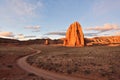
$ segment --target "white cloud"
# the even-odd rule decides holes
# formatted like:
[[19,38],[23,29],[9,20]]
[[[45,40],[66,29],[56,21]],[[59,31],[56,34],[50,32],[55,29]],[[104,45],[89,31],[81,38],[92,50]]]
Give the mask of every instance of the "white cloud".
[[85,33],[84,35],[87,37],[99,36],[98,35],[98,33]]
[[40,30],[40,26],[27,26],[23,28],[32,30],[32,32],[39,32]]
[[35,39],[37,37],[35,36],[30,36],[32,35],[27,36],[23,34],[19,34],[15,36],[15,39],[22,40]]
[[0,32],[0,37],[14,37],[14,34],[11,32]]
[[31,15],[29,16],[34,15],[36,14],[35,11],[38,7],[41,8],[42,7],[42,3],[40,2],[35,3],[37,4],[33,4],[24,0],[9,0],[10,2],[11,9],[14,11],[12,12],[14,12],[18,15],[22,16],[27,15]]
[[40,30],[34,30],[31,32],[40,32]]
[[40,26],[26,26],[25,29],[33,29],[37,30],[40,29]]
[[66,32],[50,32],[48,33],[44,35],[58,35],[65,36]]
[[[92,33],[85,33],[85,36],[90,36],[88,37],[95,36],[107,36],[118,35],[120,33],[118,33],[120,30],[120,26],[116,24],[105,24],[102,26],[98,26],[86,28],[85,30],[90,31],[92,31]],[[93,31],[94,31],[94,32],[93,33]]]
[[24,38],[35,38],[37,36],[24,36]]
[[91,30],[98,31],[102,32],[112,30],[120,30],[120,26],[116,24],[105,24],[102,26],[98,26],[94,27],[86,28],[86,30]]
[[43,8],[43,4],[41,0],[35,1],[34,0],[34,4],[31,0],[3,0],[0,4],[0,16],[3,21],[7,21],[10,22],[10,21],[14,23],[14,22],[21,21],[22,22],[30,20],[36,17],[39,17],[43,14],[39,13],[41,12]]
[[24,35],[23,34],[19,34],[14,37],[17,39],[24,39]]
[[118,33],[118,31],[113,34],[119,36],[120,36],[120,30]]

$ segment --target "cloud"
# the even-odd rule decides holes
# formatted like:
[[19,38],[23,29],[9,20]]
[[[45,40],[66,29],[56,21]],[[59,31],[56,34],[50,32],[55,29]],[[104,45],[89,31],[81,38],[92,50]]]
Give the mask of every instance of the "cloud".
[[42,8],[43,10],[43,5],[42,0],[2,0],[0,3],[0,16],[3,21],[13,22],[13,23],[18,21],[19,23],[19,21],[23,22],[28,21],[35,18],[35,17],[39,18],[38,17],[40,18],[42,14],[41,15]]
[[40,29],[40,26],[27,26],[24,28],[29,29]]
[[51,39],[47,36],[41,36],[41,39]]
[[13,32],[0,32],[0,37],[4,38],[8,38],[15,39],[22,40],[35,39],[36,37],[37,36],[29,35],[27,36],[23,34],[20,34],[14,35]]
[[[120,30],[120,26],[116,24],[104,24],[103,26],[99,26],[87,28],[84,30],[91,31],[95,31],[95,33],[85,33],[85,36],[93,37],[94,36],[105,36],[116,35],[120,34],[118,33]],[[96,31],[97,31],[97,32],[96,33]],[[115,34],[115,32],[116,32],[116,33]]]
[[39,9],[44,5],[41,4],[43,3],[39,1],[35,3],[34,4],[29,2],[25,0],[9,0],[11,1],[7,0],[9,3],[8,7],[9,5],[10,7],[10,9],[15,13],[18,15],[23,16],[29,15],[29,16],[37,14],[36,13],[36,9],[40,8]]
[[15,36],[16,39],[21,40],[26,40],[34,38],[36,38],[36,36],[27,36],[23,34],[19,34]]
[[37,36],[24,36],[24,38],[35,38]]
[[24,39],[24,35],[23,34],[19,34],[14,37],[17,39]]
[[119,36],[120,36],[120,30],[118,33],[117,31],[113,34]]
[[0,37],[14,37],[14,34],[11,32],[0,32]]
[[18,34],[18,36],[23,36],[23,34]]
[[105,24],[102,26],[98,26],[94,27],[86,28],[86,30],[92,30],[102,32],[113,30],[120,30],[120,29],[119,25],[113,24]]
[[99,33],[86,33],[83,35],[87,36],[91,36],[89,37],[95,36],[99,35],[97,34]]
[[44,35],[58,35],[65,36],[66,32],[50,32],[48,33]]
[[40,26],[27,26],[23,28],[33,30],[32,32],[40,32]]
[[33,30],[35,31],[31,31],[34,32],[40,32],[40,30]]

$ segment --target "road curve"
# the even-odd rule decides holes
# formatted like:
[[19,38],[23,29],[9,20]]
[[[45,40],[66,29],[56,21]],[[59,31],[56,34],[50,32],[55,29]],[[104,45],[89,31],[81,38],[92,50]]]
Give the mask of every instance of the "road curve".
[[63,75],[54,73],[49,71],[44,70],[36,67],[34,67],[27,63],[26,60],[29,56],[32,56],[40,53],[42,51],[38,50],[37,51],[35,54],[31,54],[21,58],[17,60],[17,65],[24,70],[28,72],[33,73],[38,76],[43,77],[48,79],[57,80],[89,80],[87,79],[77,78]]

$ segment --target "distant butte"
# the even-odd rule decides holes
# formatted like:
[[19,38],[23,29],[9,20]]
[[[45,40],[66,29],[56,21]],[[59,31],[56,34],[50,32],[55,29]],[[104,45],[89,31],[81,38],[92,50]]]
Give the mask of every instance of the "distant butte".
[[85,38],[85,42],[87,46],[98,45],[102,45],[115,46],[120,46],[120,36],[101,36],[101,37],[87,38]]
[[80,26],[79,22],[75,22],[71,24],[68,29],[66,33],[66,37],[61,40],[65,41],[63,43],[64,46],[77,47],[82,47],[86,45],[86,46],[99,45],[107,45],[110,46],[108,45],[112,46],[110,45],[115,46],[120,46],[120,36],[108,36],[100,37],[88,38],[84,38],[84,36],[81,25]]
[[75,22],[71,24],[66,32],[66,37],[64,38],[52,40],[53,39],[38,39],[23,41],[21,41],[13,39],[0,38],[0,45],[9,45],[7,46],[16,45],[25,45],[38,44],[51,45],[49,44],[60,45],[73,47],[77,47],[92,46],[98,45],[111,46],[120,46],[120,35],[116,36],[102,36],[90,38],[84,38],[84,36],[81,25],[80,26],[79,22]]
[[80,47],[84,46],[84,33],[83,35],[81,24],[80,26],[79,22],[75,22],[71,24],[66,33],[66,38],[64,40],[64,46],[74,46],[72,47],[78,46],[82,46]]

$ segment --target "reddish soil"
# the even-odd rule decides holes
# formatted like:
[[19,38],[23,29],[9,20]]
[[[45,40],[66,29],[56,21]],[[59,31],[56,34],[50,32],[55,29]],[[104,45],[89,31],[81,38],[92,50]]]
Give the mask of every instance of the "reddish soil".
[[31,50],[26,47],[28,46],[18,46],[20,47],[16,46],[0,46],[0,80],[48,80],[50,79],[46,79],[42,77],[39,77],[32,73],[29,73],[20,68],[16,63],[16,60],[26,55],[30,54],[35,53],[35,51],[31,51]]
[[42,46],[42,48],[40,47],[35,46],[34,48],[35,48],[42,51],[42,54],[38,54],[33,56],[30,56],[27,61],[28,61],[29,64],[35,67],[53,72],[62,74],[75,77],[81,78],[85,78],[89,80],[120,80],[120,68],[119,70],[120,64],[120,46],[111,47],[107,46],[102,46],[84,47],[83,48],[77,47],[78,48],[73,47],[69,47],[51,46]]

